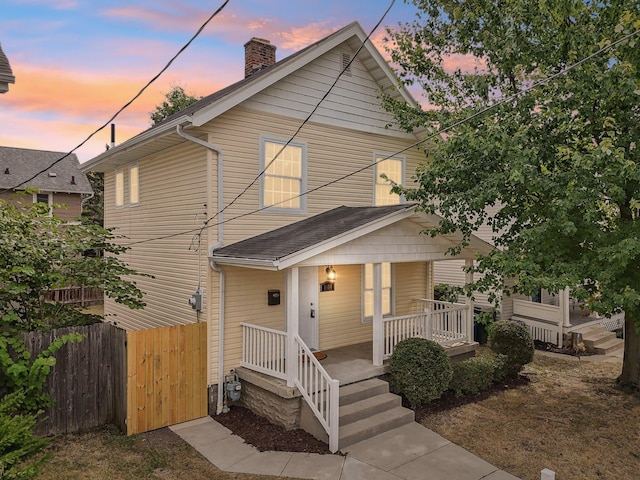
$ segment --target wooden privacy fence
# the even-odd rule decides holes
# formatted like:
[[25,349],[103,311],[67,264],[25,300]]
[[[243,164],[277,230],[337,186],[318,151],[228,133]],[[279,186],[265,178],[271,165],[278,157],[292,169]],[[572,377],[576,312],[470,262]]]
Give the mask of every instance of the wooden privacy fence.
[[56,289],[49,291],[46,296],[46,300],[67,304],[79,304],[83,306],[91,304],[100,303],[104,302],[104,295],[102,289],[93,287],[80,286],[82,287],[68,287]]
[[207,338],[206,322],[147,330],[127,332],[127,406],[126,429],[127,434],[139,433],[203,417],[208,414],[207,390],[207,356],[206,352]]
[[33,355],[40,353],[56,338],[69,333],[80,333],[84,338],[80,343],[68,343],[55,353],[56,362],[45,384],[45,390],[52,396],[54,403],[42,416],[36,432],[41,435],[67,433],[112,423],[129,435],[143,432],[206,416],[208,412],[206,371],[207,373],[207,334],[206,323],[191,324],[138,331],[126,331],[107,323],[99,323],[90,326],[59,329],[48,332],[31,332],[22,334],[28,349]]

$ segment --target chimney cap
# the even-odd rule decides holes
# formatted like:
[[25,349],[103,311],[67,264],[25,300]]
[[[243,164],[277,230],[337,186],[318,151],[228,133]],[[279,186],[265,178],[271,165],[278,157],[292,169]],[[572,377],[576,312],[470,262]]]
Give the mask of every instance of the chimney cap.
[[245,46],[245,47],[250,44],[255,42],[258,43],[262,43],[267,45],[271,45],[270,41],[269,40],[257,37],[253,37],[243,45]]

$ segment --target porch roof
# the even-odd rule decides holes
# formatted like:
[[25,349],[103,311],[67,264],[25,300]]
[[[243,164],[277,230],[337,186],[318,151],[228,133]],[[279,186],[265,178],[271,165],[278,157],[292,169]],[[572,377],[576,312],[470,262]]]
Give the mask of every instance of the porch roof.
[[[375,261],[389,261],[393,262],[423,260],[446,259],[447,249],[460,241],[460,235],[450,235],[433,238],[427,235],[419,235],[422,230],[438,225],[440,217],[415,211],[414,203],[388,206],[370,207],[354,207],[342,206],[300,221],[212,251],[209,257],[216,263],[274,270],[281,270],[294,265],[312,265],[358,263],[367,263]],[[486,253],[494,247],[474,236],[470,244],[457,258],[473,258],[476,252]]]

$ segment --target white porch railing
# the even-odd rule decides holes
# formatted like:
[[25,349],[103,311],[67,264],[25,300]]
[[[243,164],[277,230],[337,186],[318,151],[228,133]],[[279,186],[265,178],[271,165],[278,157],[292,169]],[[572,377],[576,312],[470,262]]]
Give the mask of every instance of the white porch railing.
[[513,315],[519,321],[523,322],[529,330],[534,340],[556,344],[558,347],[562,347],[563,337],[563,327],[564,319],[562,306],[547,305],[520,299],[513,299]]
[[331,378],[315,357],[313,353],[298,335],[294,335],[297,352],[297,375],[294,379],[295,384],[318,420],[329,436],[329,450],[334,453],[338,450],[339,432],[339,380]]
[[278,378],[286,379],[286,359],[287,337],[286,332],[276,330],[246,323],[242,323],[243,333],[243,349],[242,353],[241,366]]
[[395,317],[382,318],[382,358],[374,358],[374,364],[381,365],[383,360],[391,356],[396,345],[401,341],[408,338],[417,337],[429,339],[445,346],[460,342],[469,342],[473,340],[472,319],[469,306],[464,304],[457,304],[425,299],[418,299],[418,313]]
[[298,389],[316,417],[329,436],[329,448],[334,453],[338,450],[339,430],[339,381],[331,378],[315,357],[313,353],[298,335],[294,335],[295,348],[296,352],[291,368],[287,371],[287,332],[281,331],[242,322],[243,334],[243,346],[241,366],[278,378],[286,380],[291,369],[295,371],[294,384]]

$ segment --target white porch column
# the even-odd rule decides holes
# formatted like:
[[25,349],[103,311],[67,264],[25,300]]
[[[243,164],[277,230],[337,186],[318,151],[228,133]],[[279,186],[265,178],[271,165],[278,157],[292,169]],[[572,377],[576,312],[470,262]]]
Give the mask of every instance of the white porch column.
[[[467,296],[466,304],[468,309],[467,330],[467,338],[469,342],[474,342],[474,303],[471,297]],[[465,283],[468,284],[473,283],[474,277],[472,272],[465,272]],[[472,267],[474,262],[473,259],[465,259],[465,267],[469,268]]]
[[559,293],[559,304],[563,320],[563,327],[571,327],[570,318],[570,288],[567,287]]
[[384,335],[382,319],[382,272],[381,263],[374,263],[372,268],[373,272],[373,358],[373,364],[380,367],[383,363],[384,354],[383,349]]
[[294,381],[298,374],[297,369],[298,365],[297,358],[297,347],[293,336],[298,334],[299,330],[299,324],[298,320],[299,312],[299,271],[297,266],[286,270],[286,289],[285,293],[286,305],[287,352],[286,361],[286,370],[287,386],[291,387],[295,386]]
[[433,301],[434,295],[434,268],[433,261],[428,261],[430,262],[426,262],[426,291],[425,298]]

